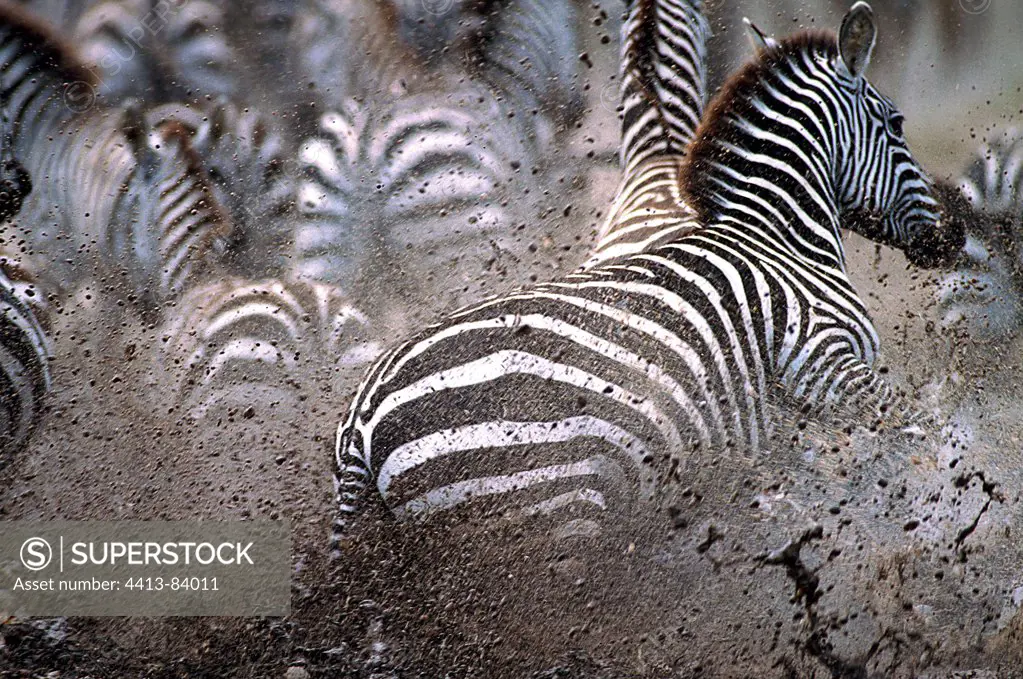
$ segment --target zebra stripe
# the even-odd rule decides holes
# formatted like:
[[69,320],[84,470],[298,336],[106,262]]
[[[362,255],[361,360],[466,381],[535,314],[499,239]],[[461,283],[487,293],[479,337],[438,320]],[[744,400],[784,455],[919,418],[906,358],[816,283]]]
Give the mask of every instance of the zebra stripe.
[[707,61],[706,41],[711,37],[701,0],[634,0],[622,29],[621,64],[622,107],[623,111],[621,157],[624,176],[587,266],[591,266],[681,237],[697,228],[696,214],[686,205],[680,191],[679,175],[687,146],[691,141],[702,116],[706,99]]
[[[377,109],[349,101],[342,109],[322,116],[319,135],[305,143],[300,152],[302,175],[297,189],[299,220],[295,232],[294,264],[299,276],[341,285],[347,289],[386,279],[390,286],[405,278],[405,285],[456,273],[452,264],[474,273],[488,270],[487,260],[512,243],[515,236],[511,227],[531,212],[534,179],[522,170],[530,166],[531,154],[494,99],[482,99],[475,88],[467,86],[459,90],[426,91],[399,96]],[[446,286],[456,297],[463,283],[457,279]]]
[[226,267],[242,275],[278,275],[285,270],[285,255],[289,252],[294,216],[294,185],[289,154],[281,134],[276,131],[267,116],[252,108],[241,108],[221,97],[204,108],[173,103],[146,110],[147,123],[155,128],[171,121],[182,125],[189,131],[189,141],[210,180],[216,202],[229,212],[235,229],[226,247],[230,257],[224,262]]
[[870,234],[908,248],[937,228],[936,203],[901,134],[899,113],[862,76],[873,46],[874,24],[870,7],[858,2],[846,17],[839,42],[828,34],[802,33],[764,51],[723,89],[702,124],[679,178],[701,224],[695,232],[546,284],[471,306],[386,353],[367,374],[337,432],[335,484],[340,515],[334,538],[340,545],[367,489],[374,485],[393,514],[409,519],[451,515],[451,509],[471,507],[473,517],[546,516],[590,534],[603,513],[639,507],[672,479],[684,477],[690,450],[755,451],[769,447],[773,430],[767,396],[780,388],[786,400],[813,417],[905,425],[918,421],[873,366],[879,338],[847,275],[839,231],[840,216],[859,209],[876,215]]
[[[509,101],[508,107],[523,114],[531,112],[535,118],[563,128],[581,116],[583,107],[582,94],[577,81],[580,49],[576,29],[578,18],[574,4],[569,0],[512,0],[501,5],[487,20],[482,42],[483,77]],[[547,141],[553,134],[541,134],[540,146],[547,149]]]
[[49,269],[46,290],[59,290],[92,273],[93,267],[126,269],[135,295],[154,304],[180,291],[189,281],[199,277],[232,226],[213,198],[208,181],[180,125],[148,129],[141,113],[133,106],[111,111],[95,104],[95,83],[71,50],[50,34],[46,28],[12,5],[0,4],[0,74],[10,114],[14,150],[32,176],[41,178],[16,220],[31,250],[67,265]]
[[204,0],[190,0],[186,2],[151,2],[147,0],[103,0],[92,5],[77,21],[73,34],[83,57],[100,75],[101,84],[99,90],[105,100],[113,104],[121,103],[130,98],[153,102],[163,102],[185,99],[196,101],[205,96],[230,96],[241,94],[237,70],[240,58],[226,39],[224,10],[215,3]]
[[[1020,235],[1023,217],[1023,131],[1017,128],[1007,128],[996,133],[978,148],[949,192],[959,191],[965,201],[958,211],[960,218],[967,224],[968,234],[964,255],[955,270],[941,278],[937,294],[943,313],[943,325],[964,329],[971,339],[984,342],[1005,341],[1015,336],[1023,325],[1023,245]],[[951,204],[955,197],[944,202]]]
[[20,299],[13,283],[0,270],[0,455],[9,456],[22,448],[40,418],[44,400],[51,387],[49,364],[50,347],[49,341],[32,309]]
[[[49,340],[35,313],[45,304],[32,282],[24,280],[23,271],[6,256],[0,259],[0,463],[5,461],[4,457],[21,450],[40,416],[43,400],[51,386],[48,363],[50,352]],[[8,131],[7,107],[3,105],[3,128],[0,132],[0,209],[4,221],[17,214],[26,197],[32,190],[31,177],[13,153],[11,136]],[[8,271],[23,279],[15,282],[8,277]],[[6,102],[6,97],[0,95],[0,102]]]
[[368,338],[368,319],[335,286],[299,281],[290,278],[253,281],[236,277],[193,288],[178,303],[159,331],[160,349],[156,360],[157,374],[167,376],[176,403],[197,420],[207,416],[212,408],[246,407],[255,402],[271,403],[289,398],[310,375],[310,368],[325,363],[318,358],[331,356],[331,370],[366,365],[378,356],[381,349]]

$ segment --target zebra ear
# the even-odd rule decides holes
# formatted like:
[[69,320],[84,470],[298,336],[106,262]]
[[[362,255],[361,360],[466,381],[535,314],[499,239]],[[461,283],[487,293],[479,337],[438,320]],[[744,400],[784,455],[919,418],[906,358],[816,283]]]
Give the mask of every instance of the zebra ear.
[[743,17],[743,22],[747,31],[748,37],[756,53],[759,54],[766,50],[772,49],[778,46],[777,41],[768,36],[747,18]]
[[149,144],[148,133],[148,127],[144,111],[140,102],[132,100],[125,104],[122,110],[122,117],[121,128],[128,143],[128,147],[145,176],[150,177],[156,166],[157,159],[154,151]]
[[876,43],[877,30],[873,12],[870,6],[865,1],[856,3],[844,17],[839,34],[839,47],[842,63],[850,76],[854,79],[862,77],[869,64],[872,52]]

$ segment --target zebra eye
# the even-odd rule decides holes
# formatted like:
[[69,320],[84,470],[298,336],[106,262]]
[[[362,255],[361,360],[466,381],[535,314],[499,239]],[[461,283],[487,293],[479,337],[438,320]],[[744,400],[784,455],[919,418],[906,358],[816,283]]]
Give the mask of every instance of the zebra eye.
[[887,126],[890,134],[898,138],[902,138],[904,135],[904,116],[899,113],[895,113],[887,118]]

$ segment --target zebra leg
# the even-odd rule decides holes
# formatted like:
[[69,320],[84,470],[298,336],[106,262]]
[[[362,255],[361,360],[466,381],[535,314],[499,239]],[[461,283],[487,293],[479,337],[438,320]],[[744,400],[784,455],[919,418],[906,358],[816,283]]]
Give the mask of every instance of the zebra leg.
[[863,424],[875,428],[896,429],[908,434],[919,435],[933,423],[933,419],[898,391],[880,374],[862,359],[849,353],[837,357],[817,373],[819,377],[814,384],[801,386],[796,392],[797,396],[802,396],[805,402],[820,404],[820,411],[836,421]]

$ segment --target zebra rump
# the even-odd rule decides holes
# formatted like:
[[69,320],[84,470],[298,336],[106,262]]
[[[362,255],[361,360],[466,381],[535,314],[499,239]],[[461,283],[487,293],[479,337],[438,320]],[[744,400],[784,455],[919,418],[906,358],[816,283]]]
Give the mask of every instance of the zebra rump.
[[197,420],[206,417],[212,409],[243,409],[255,403],[275,403],[292,398],[322,363],[321,358],[331,356],[330,371],[366,365],[381,352],[368,335],[368,320],[337,287],[287,278],[258,280],[230,278],[191,289],[174,307],[173,313],[159,329],[156,374],[167,378],[177,406]]

